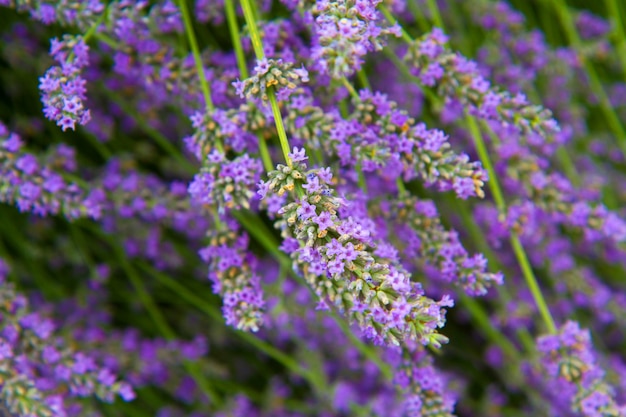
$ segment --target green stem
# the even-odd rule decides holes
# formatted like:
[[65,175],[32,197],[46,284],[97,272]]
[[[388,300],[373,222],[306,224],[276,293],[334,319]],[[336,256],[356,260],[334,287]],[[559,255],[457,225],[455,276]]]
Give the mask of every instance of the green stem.
[[417,4],[417,0],[409,0],[407,3],[409,9],[416,21],[418,25],[421,32],[425,33],[430,30],[430,26],[419,9],[420,5]]
[[515,233],[511,232],[510,241],[517,259],[522,269],[523,275],[536,303],[544,322],[546,325],[550,333],[556,333],[557,329],[546,302],[533,272],[529,261],[518,236]]
[[617,0],[605,0],[605,4],[607,8],[608,16],[612,17],[614,30],[615,30],[617,53],[621,61],[624,80],[626,80],[626,34],[624,30],[624,23],[622,20],[620,8]]
[[371,90],[371,86],[367,77],[364,71],[363,70],[359,70],[356,74],[359,81],[363,89]]
[[358,176],[358,178],[357,182],[360,189],[365,193],[367,193],[367,185],[365,176],[363,171],[361,162],[358,162],[356,168]]
[[[460,216],[462,221],[471,239],[478,249],[488,260],[490,266],[494,270],[503,272],[506,276],[510,276],[486,241],[484,232],[480,229],[466,206],[467,205],[456,205],[457,212]],[[518,337],[527,352],[532,352],[535,350],[534,345],[534,341],[527,328],[517,328],[516,331]],[[510,302],[512,298],[507,289],[507,282],[505,279],[505,284],[497,288],[500,297],[504,303],[506,309],[506,304]],[[481,318],[473,317],[478,323],[482,323]],[[488,335],[490,331],[484,327],[483,331]]]
[[215,110],[213,104],[210,94],[210,89],[205,74],[200,52],[187,4],[185,0],[178,0],[179,7],[182,15],[186,34],[191,47],[201,87],[208,112],[211,113]]
[[572,160],[568,150],[565,146],[560,146],[556,152],[557,159],[559,162],[565,173],[568,178],[572,183],[576,187],[580,185],[580,179],[577,171],[575,165]]
[[350,100],[347,98],[343,98],[339,103],[339,108],[341,116],[345,119],[347,119],[349,116],[348,101]]
[[85,132],[88,140],[104,160],[108,160],[111,158],[112,154],[105,144],[100,141],[95,135],[91,133]]
[[398,177],[396,181],[396,185],[398,189],[398,191],[399,197],[403,197],[409,194],[404,183],[401,177]]
[[[367,192],[367,186],[366,179],[364,173],[362,169],[362,164],[360,161],[355,168],[356,168],[358,176],[358,186],[363,192]],[[351,96],[357,100],[358,100],[359,96],[357,92],[345,76],[341,80],[343,84],[348,90]],[[357,77],[360,81],[361,85],[365,88],[370,89],[369,82],[364,72],[359,70],[357,73]]]
[[[294,166],[289,155],[290,151],[290,147],[279,106],[276,97],[274,87],[268,89],[268,95],[271,105],[275,123],[283,155],[286,162],[289,167]],[[244,16],[246,21],[257,60],[261,60],[265,59],[261,38],[256,22],[254,12],[251,5],[250,0],[241,0],[242,8],[244,12]]]
[[[579,57],[589,78],[590,86],[594,94],[598,98],[601,110],[611,130],[616,137],[622,153],[626,156],[626,132],[606,93],[598,75],[593,65],[580,53]],[[564,30],[569,43],[579,50],[582,43],[572,19],[571,13],[564,0],[544,0],[544,2],[551,3],[558,15],[560,23]]]
[[[107,17],[108,15],[108,4],[107,6],[101,15],[87,31],[83,36],[83,41],[86,45],[90,39],[96,32],[98,28]],[[74,56],[74,51],[72,50],[68,57],[68,61],[73,60]]]
[[107,5],[102,13],[102,14],[97,20],[88,30],[83,37],[83,42],[87,43],[91,37],[95,34],[99,26],[107,19],[109,11],[109,5]]
[[496,174],[490,159],[484,142],[476,121],[473,117],[468,115],[466,118],[467,125],[473,138],[480,160],[489,174],[489,181],[487,182],[493,195],[496,206],[501,214],[506,213],[506,206],[504,198],[498,182]]
[[[236,17],[235,8],[232,0],[225,0],[225,7],[231,40],[234,47],[240,75],[241,79],[247,79],[249,76],[244,53],[239,32],[239,28]],[[265,139],[259,134],[258,136],[259,151],[265,170],[268,172],[275,168],[270,156]]]
[[357,99],[360,97],[355,89],[347,79],[346,77],[342,77],[342,79],[341,80],[344,86],[348,91],[351,97]]
[[289,156],[290,151],[290,147],[289,143],[284,126],[279,106],[276,97],[274,89],[270,88],[268,91],[268,95],[271,105],[275,123],[279,139],[282,152],[288,166],[291,167],[293,166],[293,162]]
[[462,304],[468,309],[472,318],[485,334],[494,344],[498,345],[507,356],[512,359],[515,359],[519,357],[519,353],[515,345],[496,329],[491,322],[489,317],[480,305],[476,300],[462,293],[459,293]]
[[[204,97],[208,113],[213,113],[214,107],[210,93],[210,88],[205,74],[200,52],[187,5],[186,0],[180,0],[178,1],[184,23],[185,31],[193,53],[196,69],[200,82],[201,89]],[[223,145],[220,140],[215,139],[215,147],[222,153],[224,153]]]
[[267,145],[265,140],[260,133],[257,135],[259,147],[259,151],[264,167],[267,173],[274,170],[274,165],[271,159]]
[[[519,264],[526,282],[531,292],[545,324],[551,333],[556,333],[556,327],[534,274],[527,256],[522,246],[516,233],[512,231],[510,233],[510,241],[516,258]],[[492,164],[480,131],[476,121],[472,116],[466,115],[467,124],[476,147],[480,160],[489,174],[489,179],[488,183],[494,197],[494,200],[500,214],[506,213],[506,204],[499,183],[498,178]]]
[[445,29],[443,21],[437,5],[436,0],[427,0],[427,6],[431,14],[431,16],[436,27],[440,27],[443,31]]
[[228,25],[232,43],[234,48],[240,75],[243,80],[249,77],[243,49],[239,32],[239,27],[237,21],[235,9],[233,2],[233,0],[225,0],[225,6]]
[[265,56],[262,44],[260,33],[256,24],[256,20],[254,12],[252,8],[250,0],[241,0],[241,3],[244,14],[245,19],[248,26],[253,47],[256,56],[258,60],[263,60]]
[[107,45],[113,49],[116,50],[120,50],[120,44],[105,34],[101,33],[95,33],[94,36],[97,40]]

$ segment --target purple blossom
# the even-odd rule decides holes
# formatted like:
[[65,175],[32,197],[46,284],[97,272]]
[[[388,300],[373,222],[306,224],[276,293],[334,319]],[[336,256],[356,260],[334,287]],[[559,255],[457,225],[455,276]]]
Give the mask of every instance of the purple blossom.
[[74,130],[76,123],[83,125],[87,123],[91,118],[89,110],[85,109],[84,102],[86,95],[85,81],[80,74],[83,68],[88,65],[88,48],[81,37],[66,36],[63,41],[53,40],[51,50],[51,54],[60,66],[54,66],[49,69],[40,80],[40,88],[44,105],[44,114],[51,120],[55,121],[64,131],[68,128]]

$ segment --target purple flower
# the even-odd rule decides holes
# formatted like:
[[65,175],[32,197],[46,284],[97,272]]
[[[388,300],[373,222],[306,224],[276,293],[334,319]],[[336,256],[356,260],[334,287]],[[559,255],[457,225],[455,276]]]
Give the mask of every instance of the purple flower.
[[[89,110],[85,108],[83,102],[86,98],[85,80],[80,75],[82,68],[88,65],[88,48],[81,37],[74,37],[66,35],[62,41],[53,40],[51,48],[51,54],[60,65],[51,67],[40,79],[40,89],[42,93],[42,100],[46,117],[56,122],[63,130],[75,128],[76,123],[83,125],[87,123],[91,118]],[[67,61],[71,50],[72,61]]]
[[294,147],[292,152],[287,155],[291,158],[293,162],[303,162],[309,159],[306,155],[306,152],[304,148],[299,149],[301,148]]

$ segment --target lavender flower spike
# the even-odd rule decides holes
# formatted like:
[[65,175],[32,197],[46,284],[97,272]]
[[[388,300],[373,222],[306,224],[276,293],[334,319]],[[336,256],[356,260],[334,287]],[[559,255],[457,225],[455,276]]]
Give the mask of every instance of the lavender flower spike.
[[326,170],[313,169],[308,170],[301,154],[295,149],[290,156],[296,160],[292,168],[279,164],[276,170],[269,173],[269,180],[261,185],[260,194],[273,193],[279,195],[288,193],[292,200],[278,210],[279,219],[276,224],[285,239],[281,248],[294,259],[294,268],[303,274],[308,283],[315,289],[323,304],[327,301],[333,303],[359,325],[364,334],[379,344],[398,345],[405,341],[411,340],[438,347],[448,339],[436,331],[445,324],[445,308],[454,304],[447,295],[439,303],[425,296],[420,284],[411,281],[410,275],[397,260],[384,258],[375,253],[376,241],[356,218],[340,218],[337,210],[345,204],[344,200],[336,196],[328,184],[331,178]]
[[69,129],[75,130],[76,124],[85,125],[91,118],[89,110],[85,108],[84,103],[86,96],[85,80],[80,75],[82,68],[88,65],[88,48],[80,36],[72,36],[66,35],[61,42],[53,38],[50,53],[59,64],[50,68],[40,79],[39,87],[42,93],[42,101],[44,105],[44,113],[48,119],[53,121],[64,130]]

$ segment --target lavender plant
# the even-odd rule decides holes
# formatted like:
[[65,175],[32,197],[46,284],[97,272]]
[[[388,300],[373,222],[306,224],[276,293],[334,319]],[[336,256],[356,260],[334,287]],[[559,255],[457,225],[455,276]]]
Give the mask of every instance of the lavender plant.
[[616,0],[590,4],[573,1],[436,0],[284,0],[28,1],[0,0],[0,413],[30,417],[109,416],[205,417],[214,416],[626,416],[626,285],[626,194],[623,190],[626,119],[623,96],[626,70],[626,5]]

